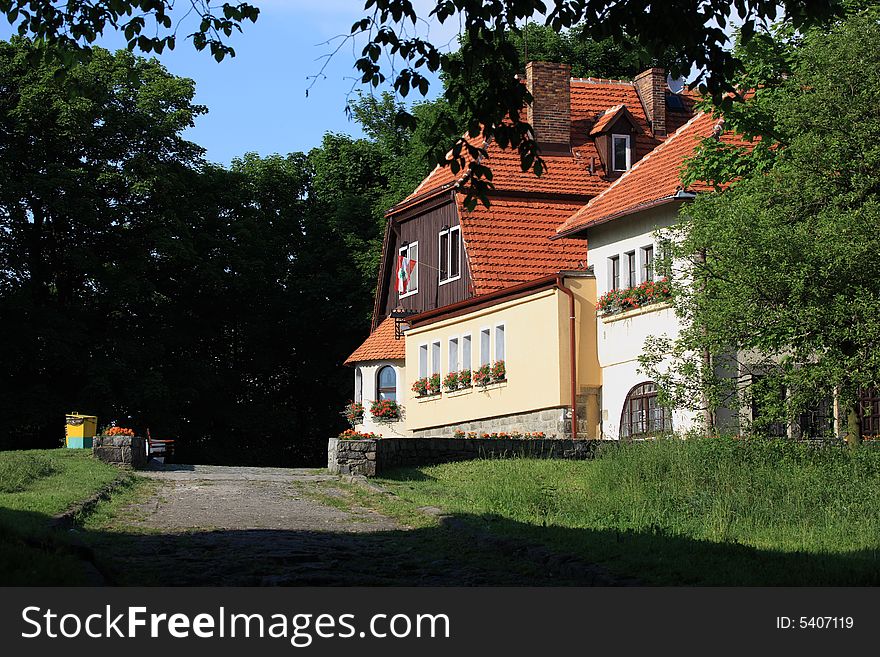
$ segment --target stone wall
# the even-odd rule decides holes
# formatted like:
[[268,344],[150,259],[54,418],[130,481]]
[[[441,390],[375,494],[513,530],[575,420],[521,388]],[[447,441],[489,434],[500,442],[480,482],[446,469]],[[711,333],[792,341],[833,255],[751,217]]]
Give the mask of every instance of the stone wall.
[[433,438],[386,438],[375,440],[342,440],[331,438],[328,444],[328,470],[334,474],[351,474],[371,477],[395,467],[430,465],[438,463],[486,458],[500,458],[519,457],[585,459],[592,458],[599,441],[593,440],[542,439],[480,439],[431,437]]
[[533,412],[488,418],[412,431],[413,435],[420,438],[437,437],[452,438],[457,429],[465,432],[488,433],[511,433],[515,431],[523,433],[543,432],[547,438],[557,438],[566,437],[569,433],[570,420],[567,416],[569,411],[568,407],[558,407]]
[[145,466],[147,462],[146,441],[144,437],[109,436],[95,436],[93,444],[93,456],[102,461],[118,465],[125,465],[137,468]]

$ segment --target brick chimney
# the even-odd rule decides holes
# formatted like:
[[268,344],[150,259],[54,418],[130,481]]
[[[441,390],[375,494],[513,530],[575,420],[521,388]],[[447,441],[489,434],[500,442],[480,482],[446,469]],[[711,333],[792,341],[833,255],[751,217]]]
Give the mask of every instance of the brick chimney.
[[653,67],[637,75],[633,82],[646,114],[654,135],[663,136],[667,135],[666,124],[666,74],[664,68]]
[[534,99],[528,108],[527,119],[534,129],[536,139],[545,152],[556,151],[570,152],[571,115],[570,110],[570,83],[571,67],[567,64],[544,62],[529,62],[526,67],[526,75],[527,89]]

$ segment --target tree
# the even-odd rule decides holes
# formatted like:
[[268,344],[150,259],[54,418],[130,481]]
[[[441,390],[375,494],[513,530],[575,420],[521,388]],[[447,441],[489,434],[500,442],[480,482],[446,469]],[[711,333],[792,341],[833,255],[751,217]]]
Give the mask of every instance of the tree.
[[[120,354],[134,348],[138,337],[130,334],[126,321],[153,292],[151,280],[144,277],[143,254],[148,250],[154,214],[161,209],[162,189],[200,159],[203,150],[180,135],[205,108],[193,104],[193,81],[172,76],[161,66],[124,52],[114,55],[97,48],[88,59],[69,68],[63,80],[58,74],[64,63],[46,51],[39,66],[32,65],[36,46],[19,38],[10,43],[0,43],[0,251],[0,316],[6,337],[0,360],[2,383],[0,409],[9,424],[18,428],[17,440],[44,438],[56,432],[63,413],[72,409],[97,357],[109,358],[99,338],[114,331],[118,340],[112,353]],[[129,384],[150,386],[147,378]],[[110,288],[119,294],[109,303]],[[109,381],[99,399],[113,386]]]
[[[556,32],[579,25],[587,36],[600,41],[610,38],[621,44],[631,38],[638,46],[640,59],[646,62],[662,57],[671,50],[681,55],[680,64],[673,67],[673,74],[686,73],[691,63],[704,71],[707,90],[719,101],[735,73],[737,60],[726,48],[728,38],[723,30],[736,14],[742,21],[741,36],[746,41],[762,22],[776,18],[780,8],[796,29],[833,17],[842,10],[842,0],[759,0],[731,3],[726,0],[678,0],[648,4],[639,0],[556,0],[548,5],[542,0],[499,0],[487,3],[482,0],[438,0],[426,16],[442,22],[459,21],[466,36],[459,54],[453,58],[430,40],[412,31],[420,18],[411,0],[365,0],[364,17],[353,24],[350,35],[367,39],[356,65],[362,81],[375,87],[389,79],[395,91],[405,97],[414,89],[426,96],[430,86],[428,74],[442,71],[453,79],[467,79],[482,71],[491,82],[469,103],[468,136],[495,140],[502,148],[517,148],[523,169],[540,175],[545,168],[529,125],[520,114],[531,98],[525,88],[506,74],[523,68],[518,51],[507,35],[519,33],[526,19],[540,19]],[[87,3],[54,3],[50,0],[0,0],[0,9],[22,34],[32,34],[53,44],[76,47],[90,44],[107,29],[122,29],[131,48],[151,52],[174,47],[177,30],[170,17],[171,0],[99,0]],[[195,48],[208,48],[218,61],[235,51],[224,41],[247,20],[255,21],[259,11],[249,3],[214,5],[192,1],[193,15],[200,23],[191,35]],[[477,160],[483,150],[459,138],[442,161],[456,172],[468,168],[470,182],[468,203],[488,202],[491,170]],[[412,127],[417,119],[411,112],[400,112],[397,120]]]
[[[880,245],[880,117],[880,30],[876,10],[855,14],[825,30],[763,35],[751,53],[745,53],[746,77],[755,91],[734,107],[728,127],[760,133],[764,143],[750,155],[709,140],[691,166],[689,177],[731,184],[725,192],[701,195],[683,210],[682,221],[674,230],[673,257],[688,260],[694,284],[679,287],[676,307],[686,326],[677,342],[655,342],[645,362],[654,371],[673,402],[692,405],[699,392],[706,392],[714,407],[739,394],[765,408],[766,421],[792,420],[822,397],[837,395],[846,420],[849,441],[860,441],[856,408],[858,389],[880,382],[880,282],[872,265]],[[735,377],[740,366],[762,376],[761,386],[751,389]],[[716,356],[708,369],[698,359],[704,350]],[[668,371],[662,353],[671,353],[678,363]],[[732,354],[745,354],[745,362],[738,363]]]

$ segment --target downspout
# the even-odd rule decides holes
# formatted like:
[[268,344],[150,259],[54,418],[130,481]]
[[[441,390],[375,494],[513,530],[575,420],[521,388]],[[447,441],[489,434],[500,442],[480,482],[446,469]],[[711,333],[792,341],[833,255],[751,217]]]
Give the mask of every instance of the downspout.
[[558,275],[556,279],[556,287],[569,297],[569,331],[570,379],[571,411],[571,431],[573,440],[577,440],[578,434],[577,397],[577,378],[576,363],[577,359],[576,346],[575,307],[575,301],[573,292],[564,285],[564,276]]

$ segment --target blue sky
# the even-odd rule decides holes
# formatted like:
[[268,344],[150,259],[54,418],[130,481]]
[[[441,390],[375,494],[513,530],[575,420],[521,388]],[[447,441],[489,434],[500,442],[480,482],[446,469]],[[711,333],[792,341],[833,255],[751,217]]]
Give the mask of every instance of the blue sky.
[[[175,51],[163,53],[158,59],[174,74],[194,79],[196,83],[196,102],[207,106],[210,113],[199,118],[195,127],[186,132],[188,138],[206,148],[208,160],[224,164],[250,150],[263,155],[307,150],[319,144],[324,133],[329,131],[360,135],[357,125],[349,121],[344,112],[347,92],[361,87],[355,80],[354,62],[357,57],[350,42],[334,56],[324,71],[325,77],[316,81],[305,98],[306,89],[323,65],[322,56],[330,53],[339,42],[325,43],[334,37],[348,33],[353,22],[361,16],[362,0],[251,0],[262,12],[256,24],[247,23],[242,34],[230,40],[238,56],[218,64],[207,51],[197,53],[189,41],[179,39]],[[453,26],[421,26],[430,30],[431,39],[444,42],[456,36]],[[118,35],[106,35],[98,44],[112,49],[124,47],[125,41]],[[8,38],[12,31],[5,20],[0,20],[0,38]],[[428,0],[418,0],[416,6],[423,8],[429,4]],[[439,82],[428,93],[434,96],[439,90]]]

